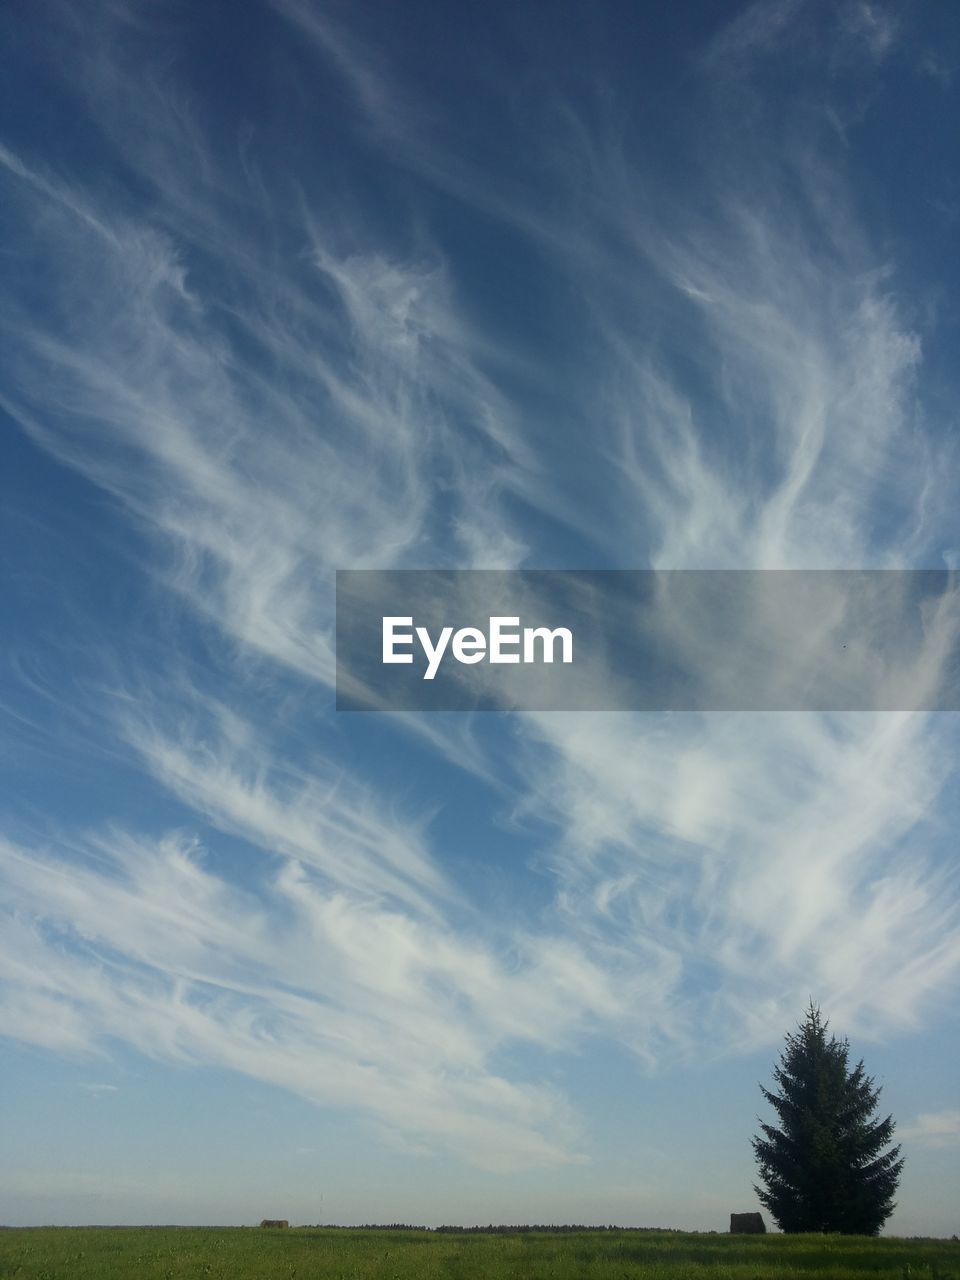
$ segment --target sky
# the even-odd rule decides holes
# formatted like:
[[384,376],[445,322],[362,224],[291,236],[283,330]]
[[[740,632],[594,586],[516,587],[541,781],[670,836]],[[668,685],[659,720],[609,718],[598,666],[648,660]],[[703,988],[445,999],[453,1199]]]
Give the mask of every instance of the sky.
[[957,429],[960,9],[905,0],[453,5],[431,2],[44,0],[3,7],[0,142],[3,224],[0,404],[0,763],[0,1221],[10,1224],[121,1222],[584,1222],[726,1230],[729,1212],[757,1209],[751,1142],[778,1050],[812,998],[878,1082],[907,1162],[888,1233],[948,1235],[960,1229],[958,716],[954,712],[336,712],[333,586],[337,569],[954,569],[960,560]]

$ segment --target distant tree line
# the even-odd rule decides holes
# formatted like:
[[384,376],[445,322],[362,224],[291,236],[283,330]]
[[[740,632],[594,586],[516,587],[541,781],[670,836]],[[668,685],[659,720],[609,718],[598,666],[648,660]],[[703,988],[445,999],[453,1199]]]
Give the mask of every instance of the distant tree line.
[[539,1224],[515,1226],[490,1224],[486,1226],[475,1226],[469,1227],[444,1225],[435,1229],[436,1233],[490,1234],[505,1235],[528,1233],[545,1234],[596,1232],[612,1231],[621,1232],[673,1232],[680,1233],[681,1229],[677,1228],[643,1227],[622,1227],[611,1224],[590,1225],[578,1224]]
[[612,1224],[543,1224],[470,1226],[444,1225],[434,1228],[408,1223],[368,1223],[351,1226],[315,1224],[317,1228],[328,1230],[361,1231],[428,1232],[438,1234],[473,1234],[496,1235],[581,1233],[586,1232],[670,1232],[678,1234],[691,1234],[680,1228],[646,1227],[625,1227]]

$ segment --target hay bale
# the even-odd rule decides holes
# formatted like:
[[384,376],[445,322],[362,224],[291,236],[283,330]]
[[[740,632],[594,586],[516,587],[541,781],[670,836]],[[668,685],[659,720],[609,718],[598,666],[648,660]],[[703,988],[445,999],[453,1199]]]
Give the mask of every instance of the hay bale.
[[730,1213],[730,1233],[748,1233],[752,1234],[766,1233],[766,1228],[762,1216],[758,1211],[749,1213]]
[[289,1228],[289,1220],[275,1220],[265,1219],[260,1222],[260,1228]]

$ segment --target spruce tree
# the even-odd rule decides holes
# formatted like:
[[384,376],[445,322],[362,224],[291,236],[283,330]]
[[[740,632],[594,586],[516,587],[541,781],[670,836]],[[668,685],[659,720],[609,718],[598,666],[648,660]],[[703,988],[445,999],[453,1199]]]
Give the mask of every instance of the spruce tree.
[[763,1186],[754,1189],[783,1232],[835,1232],[876,1235],[894,1208],[894,1196],[904,1161],[899,1158],[899,1145],[886,1150],[894,1128],[893,1118],[872,1119],[881,1090],[865,1072],[862,1060],[849,1070],[849,1042],[826,1034],[828,1025],[812,1002],[797,1030],[786,1035],[786,1045],[773,1072],[778,1092],[759,1087],[776,1112],[780,1127],[760,1122],[762,1134],[752,1140]]

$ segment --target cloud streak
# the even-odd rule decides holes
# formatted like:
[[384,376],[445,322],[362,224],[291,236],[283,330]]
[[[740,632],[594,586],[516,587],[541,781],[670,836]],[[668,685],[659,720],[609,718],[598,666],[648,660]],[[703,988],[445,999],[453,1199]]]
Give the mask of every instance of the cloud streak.
[[945,1110],[940,1112],[919,1114],[911,1125],[898,1126],[897,1139],[914,1145],[935,1148],[950,1148],[960,1145],[960,1110]]
[[559,1164],[576,1157],[563,1145],[576,1131],[558,1095],[544,1085],[510,1082],[488,1066],[493,1051],[508,1038],[558,1045],[581,1023],[616,1005],[608,982],[561,939],[531,939],[520,966],[509,971],[484,944],[401,912],[324,888],[306,866],[290,858],[258,881],[257,892],[241,891],[205,866],[201,847],[173,836],[155,843],[115,830],[64,856],[4,845],[1,852],[4,907],[10,928],[4,931],[4,1024],[9,1034],[72,1053],[95,1050],[114,1039],[165,1060],[221,1065],[282,1086],[324,1105],[361,1108],[402,1134],[452,1147],[485,1168],[501,1169]]

